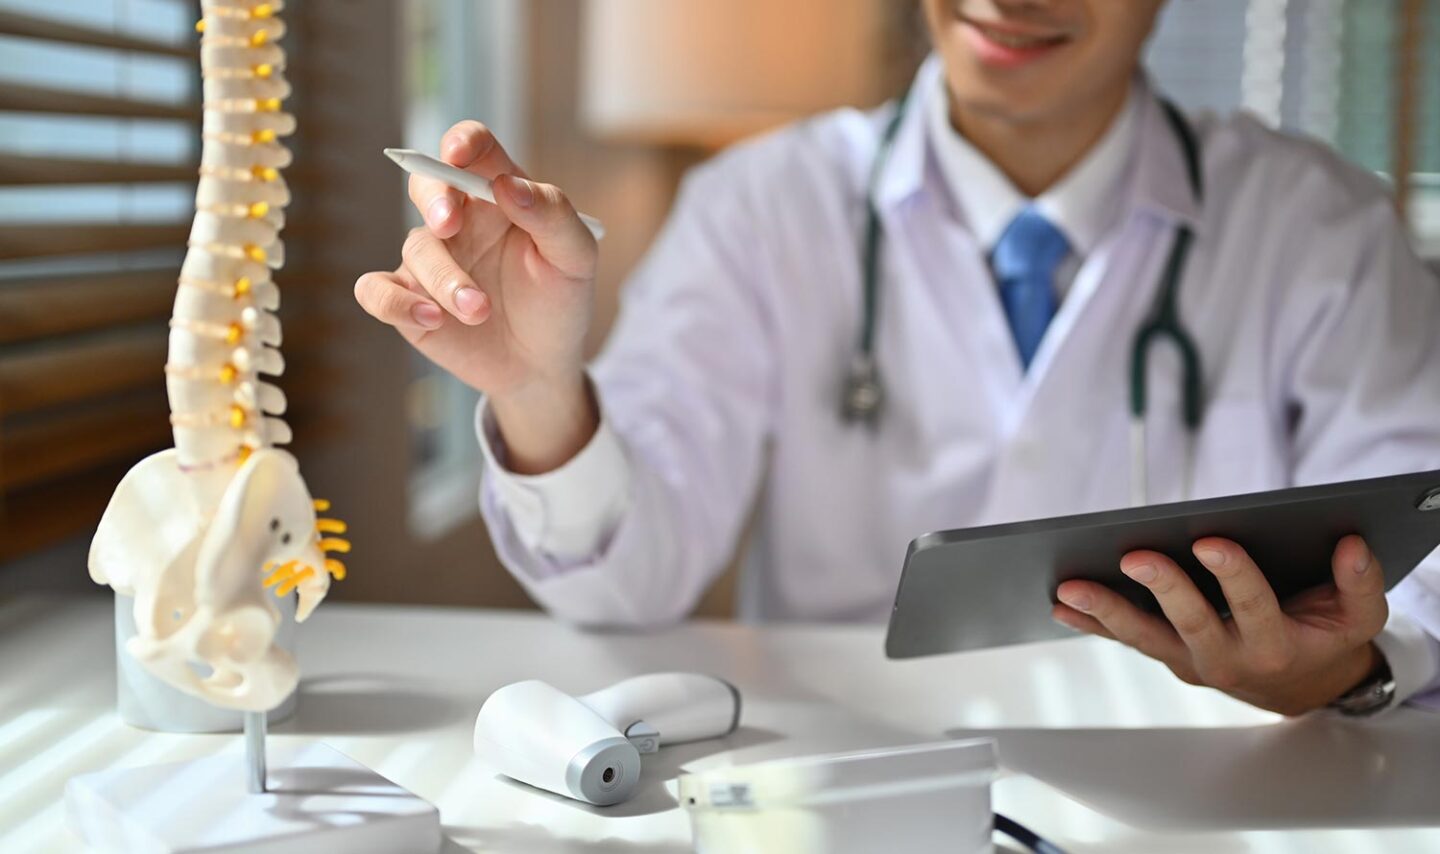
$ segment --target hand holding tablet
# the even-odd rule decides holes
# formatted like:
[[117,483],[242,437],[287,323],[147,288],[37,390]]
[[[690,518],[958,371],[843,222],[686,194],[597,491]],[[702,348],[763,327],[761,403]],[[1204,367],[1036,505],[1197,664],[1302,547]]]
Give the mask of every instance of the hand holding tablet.
[[1286,714],[1300,714],[1328,703],[1365,681],[1382,658],[1371,641],[1385,625],[1388,612],[1383,569],[1361,537],[1352,534],[1339,541],[1332,559],[1333,584],[1316,586],[1287,600],[1282,607],[1261,569],[1238,544],[1215,536],[1196,541],[1192,552],[1220,584],[1230,616],[1224,620],[1179,566],[1161,553],[1145,550],[1129,552],[1120,562],[1123,573],[1150,590],[1163,615],[1147,614],[1101,584],[1077,580],[1062,582],[1052,617],[1075,630],[1119,641],[1164,664],[1180,679],[1190,684],[1211,686],[1255,706]]
[[1361,681],[1377,662],[1370,640],[1385,625],[1385,594],[1440,543],[1440,471],[927,534],[911,543],[891,620],[886,654],[900,658],[1065,637],[1076,629],[1120,640],[1167,664],[1183,679],[1223,689],[1254,704],[1284,712],[1298,712],[1328,701]]

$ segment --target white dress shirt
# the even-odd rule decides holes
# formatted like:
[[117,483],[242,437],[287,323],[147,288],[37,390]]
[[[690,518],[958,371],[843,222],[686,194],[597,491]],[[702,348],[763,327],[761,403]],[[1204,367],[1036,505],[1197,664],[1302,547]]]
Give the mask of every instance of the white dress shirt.
[[[682,618],[728,561],[751,507],[759,506],[740,591],[742,617],[826,620],[883,619],[890,608],[906,544],[922,532],[1124,507],[1128,504],[1128,367],[1132,334],[1149,310],[1178,223],[1197,234],[1180,293],[1182,315],[1203,352],[1207,406],[1189,475],[1197,498],[1440,467],[1440,288],[1411,251],[1383,184],[1315,144],[1278,135],[1245,116],[1195,122],[1204,161],[1205,203],[1193,198],[1175,134],[1143,81],[1093,153],[1038,201],[1072,241],[1079,267],[1028,371],[1022,368],[986,259],[1015,200],[936,113],[944,79],[933,57],[916,77],[915,104],[902,121],[874,194],[884,230],[876,351],[888,398],[874,431],[841,421],[838,400],[861,320],[859,246],[868,178],[887,115],[842,109],[724,152],[686,177],[670,220],[626,289],[620,322],[591,372],[603,413],[597,435],[573,460],[545,476],[519,477],[504,470],[504,449],[482,404],[477,416],[487,471],[481,505],[502,561],[536,600],[562,619],[584,624],[653,624]],[[1440,560],[1434,555],[1391,591],[1392,617],[1378,640],[1404,697],[1435,686],[1440,663]],[[1185,473],[1176,363],[1162,347],[1151,359],[1148,457],[1152,500],[1177,501]]]

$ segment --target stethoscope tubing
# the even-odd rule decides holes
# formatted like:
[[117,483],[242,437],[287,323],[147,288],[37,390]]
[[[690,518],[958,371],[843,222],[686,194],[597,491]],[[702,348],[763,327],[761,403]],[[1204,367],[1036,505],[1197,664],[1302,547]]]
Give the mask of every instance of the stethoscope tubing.
[[[1131,506],[1140,507],[1150,505],[1148,453],[1148,430],[1144,416],[1131,415],[1130,424],[1129,448],[1130,460],[1130,482],[1129,493]],[[1182,451],[1180,500],[1185,500],[1193,496],[1193,477],[1197,443],[1197,431],[1186,427]]]
[[1035,854],[1065,854],[1063,849],[1016,821],[996,811],[993,815],[993,825],[994,831],[1010,838]]
[[[1181,363],[1182,418],[1186,434],[1182,474],[1182,499],[1191,495],[1196,438],[1204,415],[1203,364],[1197,343],[1184,326],[1179,312],[1179,293],[1194,235],[1186,224],[1178,226],[1162,271],[1155,308],[1136,333],[1130,361],[1130,496],[1132,505],[1140,506],[1149,503],[1149,485],[1147,411],[1148,354],[1157,340],[1167,340],[1176,347]],[[870,172],[865,202],[866,222],[862,240],[862,314],[858,339],[842,392],[841,413],[843,420],[876,426],[884,400],[884,389],[874,352],[879,306],[879,258],[883,234],[876,198],[877,187],[907,109],[911,93],[908,89],[896,102],[895,111],[886,124]],[[1203,197],[1203,179],[1198,140],[1181,112],[1167,100],[1159,99],[1163,112],[1179,143],[1194,197],[1198,203]]]

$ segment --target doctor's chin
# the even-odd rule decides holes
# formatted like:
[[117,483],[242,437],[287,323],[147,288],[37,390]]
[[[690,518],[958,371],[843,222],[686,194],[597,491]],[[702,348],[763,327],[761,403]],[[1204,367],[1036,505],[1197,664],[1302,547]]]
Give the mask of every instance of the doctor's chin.
[[1440,850],[1440,281],[1440,0],[349,0],[0,0],[0,711],[0,851],[102,852],[614,852],[748,854]]

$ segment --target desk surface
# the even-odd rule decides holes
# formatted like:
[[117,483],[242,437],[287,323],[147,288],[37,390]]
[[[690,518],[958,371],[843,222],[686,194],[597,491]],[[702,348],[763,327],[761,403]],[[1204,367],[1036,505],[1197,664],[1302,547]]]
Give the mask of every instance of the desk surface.
[[[1440,715],[1405,709],[1363,725],[1324,718],[1286,721],[1176,680],[1163,668],[1115,645],[1087,639],[904,662],[885,661],[879,627],[753,627],[701,622],[653,635],[583,634],[528,613],[327,604],[302,628],[300,656],[304,675],[298,715],[272,731],[274,745],[321,739],[439,805],[451,851],[680,853],[690,851],[688,823],[665,784],[677,771],[798,754],[912,743],[972,731],[996,733],[1007,773],[995,786],[996,807],[1075,852],[1440,852]],[[70,776],[104,768],[163,762],[242,749],[238,737],[149,734],[123,726],[115,714],[111,603],[99,598],[78,603],[27,599],[0,605],[0,851],[72,851],[80,847],[64,826],[62,787]],[[670,668],[711,672],[738,684],[746,698],[744,728],[724,741],[677,747],[647,759],[645,787],[629,804],[603,811],[507,783],[471,754],[473,716],[490,690],[523,678],[542,678],[571,693],[587,692],[634,674]]]

